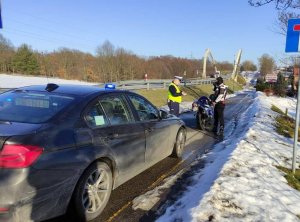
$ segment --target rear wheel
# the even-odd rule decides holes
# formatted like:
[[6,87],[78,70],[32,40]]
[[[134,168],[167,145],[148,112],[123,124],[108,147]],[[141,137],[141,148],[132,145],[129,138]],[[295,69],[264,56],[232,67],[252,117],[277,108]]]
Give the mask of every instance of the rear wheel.
[[173,150],[172,156],[179,158],[181,157],[184,149],[186,138],[186,130],[184,128],[180,128],[177,134],[177,135],[175,143]]
[[98,162],[91,165],[83,174],[78,183],[75,189],[73,199],[75,208],[78,215],[82,221],[88,221],[94,219],[101,214],[107,203],[109,199],[112,189],[112,173],[110,167],[106,163],[102,162]]

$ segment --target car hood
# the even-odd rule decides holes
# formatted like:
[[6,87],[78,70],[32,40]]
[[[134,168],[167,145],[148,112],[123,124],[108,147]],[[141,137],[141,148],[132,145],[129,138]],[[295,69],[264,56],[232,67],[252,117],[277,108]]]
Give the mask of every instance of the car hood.
[[6,137],[20,135],[24,135],[28,134],[33,133],[37,130],[43,125],[41,124],[32,124],[26,123],[10,122],[6,122],[0,121],[0,137]]

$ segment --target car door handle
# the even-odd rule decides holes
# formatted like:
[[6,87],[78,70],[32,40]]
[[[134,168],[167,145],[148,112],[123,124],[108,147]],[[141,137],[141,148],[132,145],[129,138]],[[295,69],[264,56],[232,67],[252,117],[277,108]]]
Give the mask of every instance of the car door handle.
[[116,133],[112,133],[110,134],[106,137],[106,138],[111,140],[116,138],[120,135]]
[[147,128],[145,131],[149,133],[155,130],[153,129],[155,128]]

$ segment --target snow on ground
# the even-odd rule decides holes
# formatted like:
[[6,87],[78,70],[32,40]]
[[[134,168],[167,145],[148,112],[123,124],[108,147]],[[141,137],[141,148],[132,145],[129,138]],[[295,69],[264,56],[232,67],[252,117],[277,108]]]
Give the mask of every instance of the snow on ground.
[[144,194],[137,197],[133,200],[133,204],[132,208],[135,210],[140,209],[147,211],[148,211],[160,200],[160,196],[163,192],[165,189],[170,188],[183,173],[183,170],[180,171],[174,175],[170,176],[163,180],[163,184],[159,186],[154,188],[154,189],[149,191]]
[[268,98],[268,101],[270,101],[270,103],[278,107],[283,111],[285,112],[286,109],[288,109],[288,113],[291,117],[295,118],[296,114],[296,110],[297,100],[296,98],[286,97],[288,98],[283,98],[272,96]]
[[14,75],[0,74],[0,88],[15,88],[27,86],[32,85],[45,85],[49,83],[64,84],[68,84],[87,85],[95,85],[98,83],[91,83],[75,80],[68,80],[56,78],[38,77],[28,76]]
[[[207,158],[207,163],[204,169],[195,174],[194,178],[195,184],[187,189],[186,193],[171,206],[167,208],[167,212],[156,221],[160,222],[171,221],[299,221],[298,215],[300,215],[300,192],[290,187],[287,183],[282,172],[275,167],[279,165],[291,168],[292,150],[292,140],[279,135],[275,132],[274,123],[274,118],[277,114],[269,109],[272,104],[288,108],[293,114],[295,106],[295,100],[273,97],[267,97],[261,93],[257,93],[257,96],[252,105],[240,116],[237,127],[225,141],[217,144]],[[299,164],[300,159],[298,154],[297,160]]]

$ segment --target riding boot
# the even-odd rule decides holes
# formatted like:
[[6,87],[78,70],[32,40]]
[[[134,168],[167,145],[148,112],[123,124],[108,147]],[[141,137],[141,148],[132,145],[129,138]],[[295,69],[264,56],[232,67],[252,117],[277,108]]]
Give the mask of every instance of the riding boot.
[[224,131],[224,126],[220,126],[219,133],[221,135],[223,135]]
[[214,128],[212,130],[213,133],[217,133],[217,127],[215,125]]

